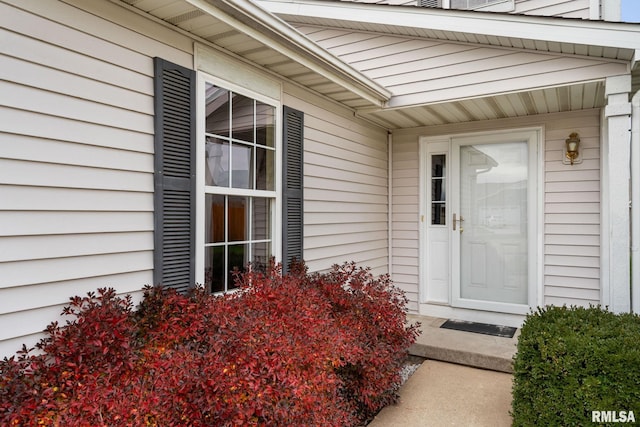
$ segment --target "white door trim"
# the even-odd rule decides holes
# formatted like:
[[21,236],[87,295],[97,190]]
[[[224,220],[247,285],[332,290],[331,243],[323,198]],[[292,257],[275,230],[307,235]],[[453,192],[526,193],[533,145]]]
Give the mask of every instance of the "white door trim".
[[[513,323],[513,315],[522,316],[542,303],[543,297],[544,200],[544,128],[540,126],[503,130],[445,135],[434,137],[419,137],[419,247],[419,303],[424,307],[440,316],[449,313],[449,317],[465,318],[469,320],[477,319],[495,318],[490,312],[501,313]],[[520,305],[516,309],[496,303],[495,309],[488,311],[487,307],[462,304],[466,307],[455,307],[453,283],[453,262],[450,262],[451,268],[448,299],[435,301],[428,299],[428,276],[427,272],[428,242],[429,195],[428,180],[430,175],[427,162],[430,153],[435,151],[428,147],[434,143],[440,146],[444,142],[448,143],[447,160],[449,164],[453,158],[451,148],[454,140],[486,142],[487,136],[498,142],[516,137],[530,141],[530,173],[533,174],[531,181],[532,188],[529,195],[529,201],[533,218],[529,225],[529,274],[528,305]],[[451,166],[447,167],[447,180],[450,184],[452,180]],[[450,222],[452,211],[448,205],[447,215]],[[453,246],[451,243],[449,256],[452,261]],[[449,183],[447,191],[451,194]],[[437,152],[443,152],[439,146]],[[448,204],[453,199],[448,198]],[[457,299],[459,303],[459,288]]]

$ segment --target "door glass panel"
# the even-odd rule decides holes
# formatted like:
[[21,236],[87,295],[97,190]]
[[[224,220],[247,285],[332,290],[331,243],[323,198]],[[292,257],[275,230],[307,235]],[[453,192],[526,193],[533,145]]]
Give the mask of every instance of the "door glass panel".
[[445,180],[446,174],[446,156],[442,154],[443,155],[432,155],[431,160],[431,225],[446,225],[446,184]]
[[460,146],[460,215],[464,221],[459,223],[460,241],[460,297],[467,299],[518,304],[527,304],[528,268],[527,245],[528,183],[528,150],[526,141],[468,146]]

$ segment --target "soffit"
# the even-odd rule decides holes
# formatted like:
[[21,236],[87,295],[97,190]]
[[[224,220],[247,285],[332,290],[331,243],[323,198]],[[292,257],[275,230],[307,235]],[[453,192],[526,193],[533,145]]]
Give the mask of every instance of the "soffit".
[[389,129],[399,129],[497,119],[522,117],[541,114],[574,111],[597,108],[601,108],[605,105],[604,82],[600,81],[595,81],[567,86],[504,94],[493,96],[416,106],[407,108],[368,110],[359,111],[360,115]]
[[132,7],[207,41],[234,55],[300,84],[352,108],[360,108],[382,105],[390,97],[390,93],[346,64],[338,60],[279,19],[250,2],[235,0],[120,0]]
[[610,59],[631,60],[640,46],[640,25],[627,23],[617,23],[564,18],[515,15],[503,13],[438,9],[400,5],[374,4],[318,0],[258,0],[258,4],[290,23],[325,26],[361,31],[479,44],[556,53],[589,56]]
[[[479,48],[483,46],[515,53],[533,53],[544,60],[572,61],[560,79],[554,79],[545,75],[516,90],[494,82],[493,93],[473,95],[470,90],[448,99],[429,101],[429,94],[406,101],[393,85],[386,87],[395,93],[384,109],[359,109],[358,114],[390,129],[397,129],[516,117],[599,108],[605,105],[604,80],[606,76],[625,72],[625,67],[636,51],[628,47],[610,47],[554,41],[551,36],[546,41],[474,33],[470,31],[448,31],[424,28],[439,15],[453,15],[458,18],[478,20],[479,12],[430,10],[424,12],[426,23],[422,28],[404,26],[392,23],[398,21],[388,14],[385,23],[375,23],[376,15],[368,15],[366,11],[402,11],[411,10],[417,13],[423,13],[424,8],[394,7],[375,5],[361,5],[360,13],[340,5],[333,9],[334,2],[305,0],[292,2],[276,0],[259,2],[264,6],[303,31],[311,38],[380,84],[385,85],[392,81],[396,84],[412,83],[411,78],[431,84],[431,70],[421,71],[417,64],[423,59],[418,52],[422,45],[438,41]],[[565,22],[558,18],[524,17],[529,24],[545,26]],[[624,40],[616,44],[622,46],[640,44],[640,26],[634,26],[630,31],[638,33],[638,40]],[[274,4],[282,6],[297,4],[296,14],[283,14]],[[614,26],[591,23],[601,27],[610,38],[620,37],[619,30],[611,37]],[[465,80],[463,71],[459,70],[465,81],[456,82],[461,88],[468,87],[472,89],[472,76]],[[391,69],[407,80],[402,81],[392,76]],[[527,66],[524,73],[537,73],[531,66]],[[507,19],[519,19],[523,17],[508,15]],[[370,59],[385,54],[380,60]],[[419,71],[410,75],[412,67]],[[482,13],[482,17],[497,15]],[[400,53],[405,48],[408,55]],[[621,28],[630,29],[626,24]]]

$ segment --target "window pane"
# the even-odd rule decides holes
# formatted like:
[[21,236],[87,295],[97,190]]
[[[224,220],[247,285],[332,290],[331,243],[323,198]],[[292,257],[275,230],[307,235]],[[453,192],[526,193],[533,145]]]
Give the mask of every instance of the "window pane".
[[274,151],[261,148],[256,148],[256,153],[257,157],[256,162],[256,189],[262,190],[275,191],[275,160]]
[[445,155],[432,155],[432,177],[445,177],[446,157]]
[[209,247],[205,248],[205,288],[211,292],[221,292],[225,291],[225,249],[223,245],[218,247]]
[[432,222],[431,220],[432,225],[446,225],[446,205],[443,203],[433,203],[432,206]]
[[431,160],[431,225],[446,225],[446,155],[432,155]]
[[206,101],[206,132],[229,137],[229,91],[208,83],[207,82],[205,91]]
[[241,272],[244,272],[249,261],[248,258],[248,244],[240,244],[236,245],[232,245],[228,246],[229,254],[228,288],[228,289],[232,289],[236,288],[234,281],[234,270],[236,269]]
[[256,102],[256,143],[270,147],[274,147],[275,131],[274,133],[275,125],[275,108],[269,105],[260,102]]
[[440,179],[436,178],[437,179],[432,179],[432,201],[445,201],[445,190],[444,179]]
[[219,195],[206,194],[205,198],[206,214],[206,225],[205,223],[206,230],[205,243],[217,243],[225,241],[225,196]]
[[252,156],[254,148],[250,146],[247,146],[242,144],[234,143],[232,146],[232,188],[253,189],[253,158]]
[[254,142],[254,100],[238,94],[232,93],[232,138],[252,143]]
[[270,259],[271,255],[271,245],[268,241],[263,243],[257,243],[252,245],[252,254],[253,258],[252,262],[252,266],[254,270],[265,271]]
[[205,150],[206,154],[205,181],[205,185],[224,187],[229,187],[229,163],[230,159],[229,154],[229,145],[228,141],[211,137],[207,137]]
[[253,198],[253,210],[252,233],[252,240],[267,240],[271,238],[271,218],[270,199],[264,198]]
[[247,219],[249,214],[248,207],[249,198],[241,197],[234,197],[230,196],[228,199],[228,217],[229,224],[228,237],[228,241],[244,241],[248,240],[248,226],[247,228],[248,221]]

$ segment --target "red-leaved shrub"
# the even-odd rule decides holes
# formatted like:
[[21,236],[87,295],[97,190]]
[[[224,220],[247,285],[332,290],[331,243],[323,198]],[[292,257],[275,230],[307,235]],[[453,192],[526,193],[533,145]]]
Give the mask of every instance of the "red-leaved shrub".
[[279,266],[271,265],[266,272],[239,273],[240,292],[213,297],[198,287],[185,296],[164,288],[147,288],[139,308],[134,311],[129,297],[117,297],[113,290],[102,289],[83,298],[74,297],[64,313],[73,317],[63,328],[54,323],[47,328],[48,336],[37,345],[36,353],[25,348],[16,356],[0,362],[0,424],[12,426],[234,426],[257,425],[280,426],[358,426],[366,422],[382,407],[394,401],[400,379],[399,372],[409,346],[416,340],[417,325],[406,326],[406,299],[386,276],[376,277],[351,263],[335,268],[328,274],[308,274],[303,264],[294,265],[290,273],[282,276]]

